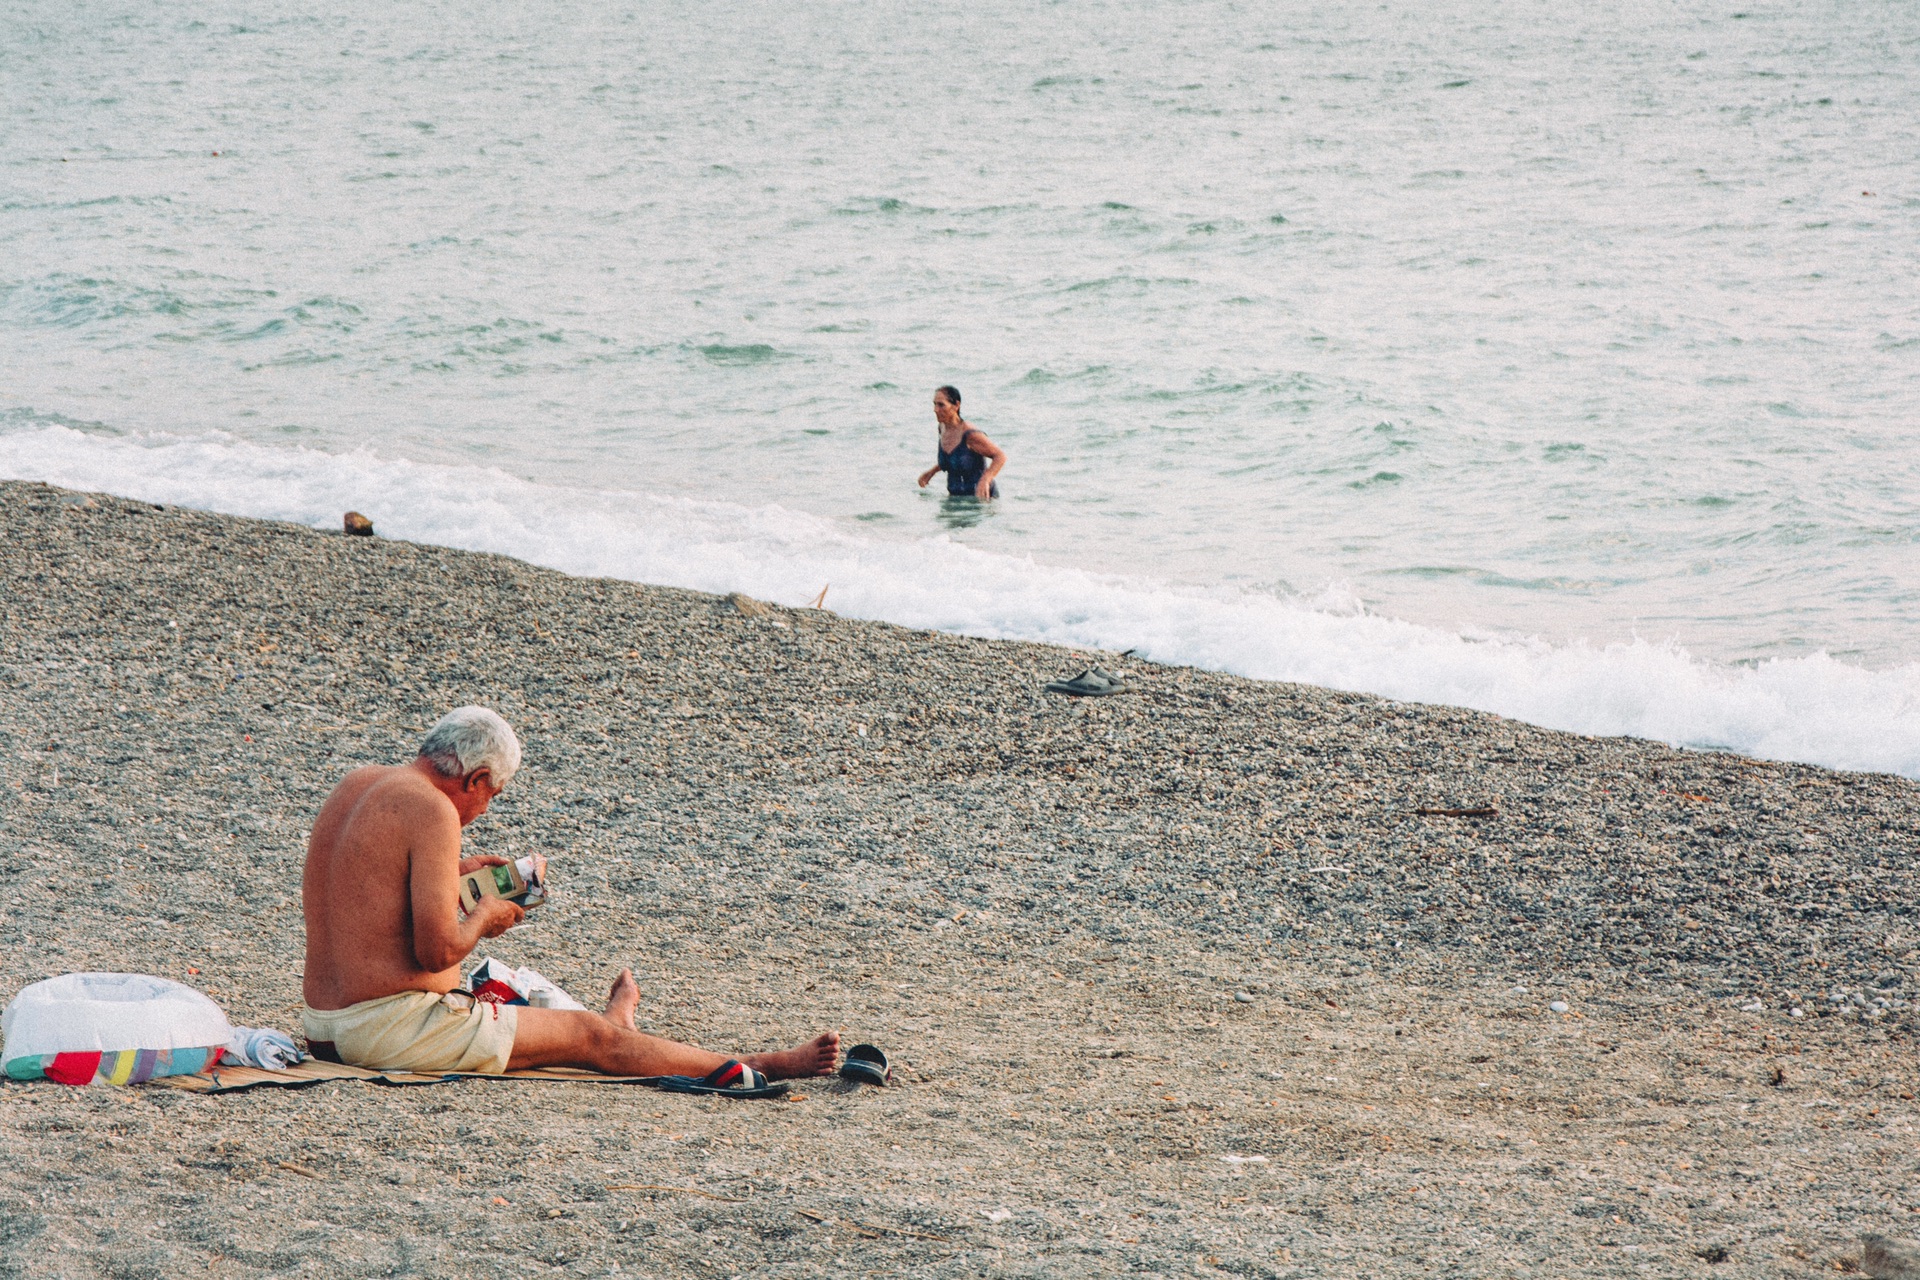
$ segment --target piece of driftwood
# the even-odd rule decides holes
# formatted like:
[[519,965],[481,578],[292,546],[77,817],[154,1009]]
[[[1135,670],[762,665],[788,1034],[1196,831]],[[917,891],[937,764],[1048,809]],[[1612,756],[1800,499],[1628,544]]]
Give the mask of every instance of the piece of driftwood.
[[609,1191],[646,1191],[685,1194],[732,1203],[744,1203],[743,1199],[694,1188],[649,1184],[610,1184],[605,1189]]
[[851,1219],[845,1219],[848,1224],[868,1231],[945,1243],[951,1243],[950,1238],[935,1234],[877,1224],[864,1223]]
[[835,1221],[874,1238],[883,1235],[893,1235],[946,1243],[952,1243],[949,1237],[902,1228],[861,1222],[853,1219],[835,1219],[810,1210],[795,1208],[794,1213],[817,1223],[832,1225]]

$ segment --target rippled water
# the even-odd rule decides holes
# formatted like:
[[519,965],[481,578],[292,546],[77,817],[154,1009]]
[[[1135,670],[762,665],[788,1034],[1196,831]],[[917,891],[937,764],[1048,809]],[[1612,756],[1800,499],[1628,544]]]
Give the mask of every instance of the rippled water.
[[[243,5],[160,6],[1,3],[0,471],[317,521],[359,505],[387,530],[632,576],[808,597],[829,578],[844,608],[927,625],[1137,647],[1160,657],[1481,705],[1561,725],[1920,770],[1916,471],[1920,469],[1920,8],[1893,4],[1714,5],[718,4],[672,10],[383,4],[286,19]],[[969,418],[1010,452],[1004,500],[984,512],[913,488],[932,451],[931,387],[960,384]],[[1747,697],[1740,728],[1649,672]],[[1493,654],[1466,683],[1438,652]],[[603,523],[550,536],[583,503]],[[1751,680],[1783,679],[1798,692],[1758,697]]]

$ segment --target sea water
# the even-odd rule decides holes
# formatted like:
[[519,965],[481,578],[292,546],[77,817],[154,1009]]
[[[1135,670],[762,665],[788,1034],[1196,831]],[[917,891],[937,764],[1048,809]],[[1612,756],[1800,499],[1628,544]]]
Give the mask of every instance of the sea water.
[[[357,508],[385,535],[505,552],[566,570],[752,594],[924,627],[1128,650],[1147,658],[1487,709],[1546,725],[1920,776],[1920,448],[1920,7],[1899,3],[1226,3],[1215,0],[486,6],[348,1],[296,16],[257,4],[8,0],[0,20],[0,474],[326,526]],[[914,487],[934,451],[931,391],[946,382],[1010,461],[989,506]]]

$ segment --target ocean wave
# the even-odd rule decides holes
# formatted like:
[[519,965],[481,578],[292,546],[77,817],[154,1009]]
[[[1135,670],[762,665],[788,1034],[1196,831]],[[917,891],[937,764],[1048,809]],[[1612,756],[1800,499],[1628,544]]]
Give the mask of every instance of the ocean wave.
[[348,508],[369,513],[384,536],[506,554],[563,571],[803,603],[827,586],[836,612],[928,629],[1109,650],[1133,649],[1142,658],[1418,701],[1470,707],[1553,728],[1920,777],[1920,663],[1876,672],[1819,654],[1737,667],[1703,661],[1674,646],[1640,641],[1603,645],[1452,632],[1369,613],[1339,594],[1309,600],[1243,590],[1179,588],[978,551],[944,537],[889,541],[864,538],[833,522],[780,508],[543,486],[494,470],[252,444],[225,436],[115,435],[18,417],[0,432],[0,476],[331,528]]

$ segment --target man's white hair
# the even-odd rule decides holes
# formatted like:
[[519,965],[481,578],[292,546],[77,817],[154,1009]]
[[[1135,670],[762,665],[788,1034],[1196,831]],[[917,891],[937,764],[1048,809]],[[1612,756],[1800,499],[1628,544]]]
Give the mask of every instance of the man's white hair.
[[504,787],[517,770],[521,760],[521,747],[514,732],[504,719],[492,710],[478,706],[464,706],[448,713],[428,732],[419,752],[442,776],[463,777],[482,768],[489,770],[495,787]]

